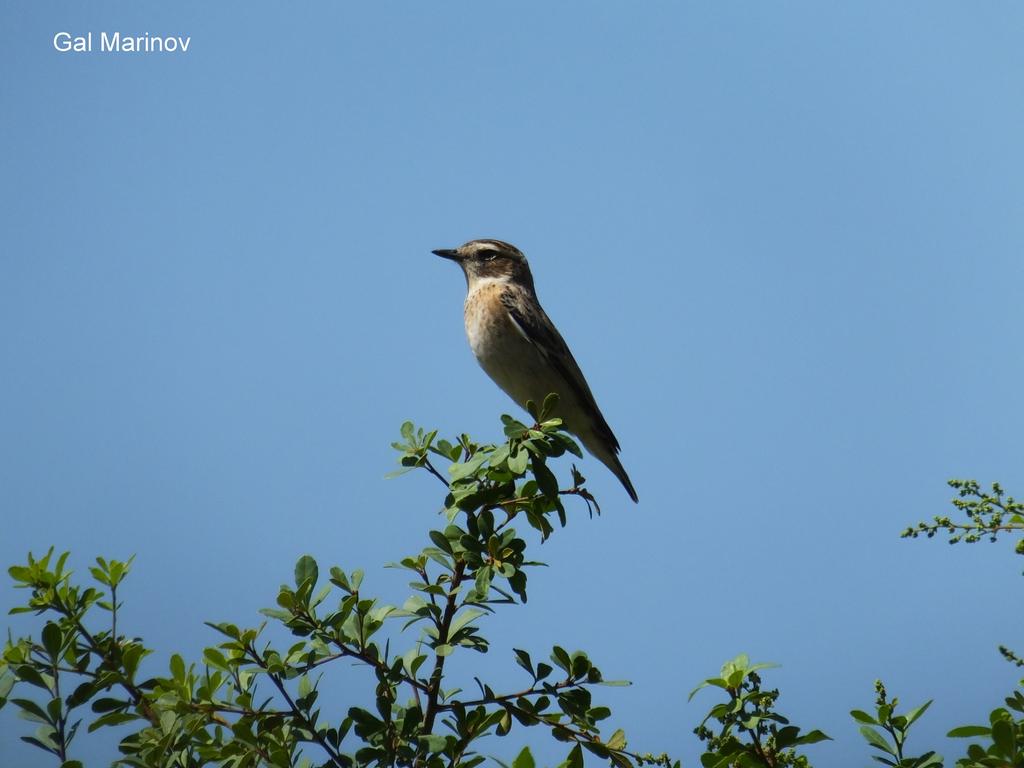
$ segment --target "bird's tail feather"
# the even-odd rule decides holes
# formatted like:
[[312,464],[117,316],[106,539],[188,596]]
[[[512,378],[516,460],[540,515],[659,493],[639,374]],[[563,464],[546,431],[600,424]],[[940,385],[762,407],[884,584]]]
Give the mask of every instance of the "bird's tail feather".
[[627,473],[617,455],[617,446],[614,442],[614,437],[609,440],[601,438],[591,430],[575,432],[575,433],[589,453],[599,460],[613,473],[623,486],[634,503],[638,503],[638,495]]
[[613,454],[610,462],[605,462],[609,468],[621,483],[634,503],[638,503],[638,496],[634,487],[626,471],[617,456]]
[[634,503],[638,503],[638,495],[628,475],[616,453],[607,446],[584,440],[584,444],[590,453],[603,463],[613,473],[623,486]]

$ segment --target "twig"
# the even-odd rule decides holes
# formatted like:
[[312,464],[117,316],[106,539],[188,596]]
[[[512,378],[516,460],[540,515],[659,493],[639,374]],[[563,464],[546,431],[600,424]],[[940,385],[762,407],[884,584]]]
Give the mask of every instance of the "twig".
[[[114,662],[112,656],[103,649],[92,634],[87,630],[80,618],[76,615],[60,600],[56,599],[53,605],[62,614],[73,621],[77,630],[86,641],[91,651],[105,662]],[[138,687],[133,684],[122,675],[119,675],[118,684],[128,692],[132,699],[132,703],[141,710],[144,716],[154,725],[159,725],[159,718],[153,710],[149,701]],[[116,643],[116,638],[112,638],[112,642]]]
[[[317,632],[319,637],[337,648],[339,653],[318,660],[307,665],[302,671],[306,671],[327,662],[343,657],[350,657],[362,662],[375,669],[390,675],[391,671],[389,666],[379,659],[375,659],[363,651],[347,645],[333,636],[325,632]],[[425,693],[429,692],[429,686],[415,678],[402,674],[401,679],[405,682]],[[317,620],[304,610],[300,615],[312,624],[317,625]]]
[[[582,683],[572,681],[568,679],[545,687],[534,687],[514,693],[497,695],[490,698],[481,698],[473,700],[459,701],[459,707],[469,707],[494,703],[500,704],[518,699],[527,696],[548,694],[554,691],[570,688],[579,688],[584,687]],[[447,711],[454,709],[454,705],[440,704],[437,709]]]
[[450,488],[450,484],[433,465],[425,455],[423,458],[423,467],[442,482],[445,486]]
[[308,718],[298,707],[290,696],[279,675],[269,671],[254,646],[250,645],[246,649],[255,663],[263,669],[267,671],[267,675],[285,700],[294,716],[310,734],[312,738],[328,755],[332,764],[340,768],[344,768],[340,754],[335,750],[331,746]]
[[[438,710],[438,702],[446,656],[442,655],[437,655],[427,691],[427,706],[424,716],[424,722],[423,731],[428,734],[433,732],[433,728]],[[438,645],[448,643],[448,635],[452,620],[458,607],[457,599],[459,588],[463,579],[466,567],[465,561],[461,560],[456,564],[438,636]]]

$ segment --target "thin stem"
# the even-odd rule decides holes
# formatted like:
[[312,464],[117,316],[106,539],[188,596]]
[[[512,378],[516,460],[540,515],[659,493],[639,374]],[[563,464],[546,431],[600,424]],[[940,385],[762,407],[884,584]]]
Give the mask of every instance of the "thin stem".
[[[594,744],[600,744],[608,748],[597,735],[579,728],[575,728],[563,723],[553,723],[541,721],[552,729],[558,728],[570,736],[574,742],[581,744],[587,743]],[[638,765],[653,764],[666,766],[670,764],[664,757],[653,760],[650,755],[643,755],[624,749],[611,749],[616,753],[633,759]],[[507,709],[536,717],[535,713],[530,713],[512,704],[507,704]]]
[[308,718],[298,707],[289,694],[279,675],[270,672],[263,662],[254,646],[250,645],[247,650],[255,663],[262,668],[267,671],[267,675],[287,703],[293,715],[310,734],[312,738],[327,754],[332,764],[339,768],[343,768],[340,754],[335,750],[331,746]]
[[[424,722],[423,731],[428,734],[433,732],[433,728],[437,713],[446,656],[442,655],[437,655],[427,691],[427,706],[424,716]],[[466,568],[465,561],[460,560],[456,565],[447,599],[438,637],[438,646],[448,642],[450,626],[458,606],[458,593]]]
[[117,644],[117,612],[118,604],[117,606],[116,585],[111,584],[111,604],[112,622],[111,637],[114,643]]
[[[496,509],[501,509],[505,511],[507,516],[506,520],[495,527],[495,533],[499,532],[505,528],[518,514],[520,510],[515,508],[547,497],[540,494],[536,494],[531,496],[524,496],[516,497],[487,505],[484,509],[486,511]],[[560,489],[557,495],[583,495],[583,488]],[[506,508],[512,506],[511,510]]]
[[[498,695],[491,698],[483,698],[471,700],[459,700],[459,706],[469,707],[494,703],[506,703],[527,696],[548,694],[555,691],[570,688],[580,688],[584,687],[582,683],[575,682],[568,679],[545,687],[533,687],[514,693]],[[440,704],[437,709],[445,711],[454,709],[454,705]]]
[[449,483],[433,465],[425,455],[423,458],[423,467],[426,469],[447,487],[451,487]]
[[[348,646],[333,636],[325,632],[317,632],[318,636],[338,649],[338,653],[318,660],[307,665],[302,671],[305,671],[341,657],[350,657],[358,660],[379,671],[390,674],[390,667],[383,661],[373,658],[363,650]],[[429,692],[429,686],[414,678],[403,674],[400,679],[423,692]],[[317,620],[304,610],[300,616],[316,626]]]
[[[67,760],[66,725],[67,713],[63,702],[61,702],[61,710],[60,715],[57,719],[56,728],[58,748],[58,755],[62,763]],[[56,656],[52,664],[53,681],[54,679],[52,694],[55,699],[60,700],[59,668]]]
[[[427,585],[431,585],[432,583],[425,567],[418,570],[418,572],[423,581]],[[437,605],[437,601],[436,596],[433,592],[429,592],[428,595],[431,603],[436,609]],[[430,617],[433,621],[433,616]]]
[[1024,531],[1024,525],[1020,524],[1016,524],[988,525],[984,523],[968,524],[955,523],[948,526],[941,526],[947,529],[954,529],[966,531],[976,531],[983,534],[1002,532]]
[[[90,651],[102,659],[104,663],[110,663],[114,661],[110,653],[105,650],[83,624],[80,617],[61,601],[57,599],[53,605],[57,611],[73,621],[80,635],[85,639]],[[159,719],[141,690],[122,675],[119,675],[118,684],[129,693],[133,703],[153,725],[159,725]],[[112,643],[117,641],[112,638]]]
[[902,748],[903,744],[895,728],[889,722],[883,724],[883,728],[892,736],[894,744],[896,748],[896,753],[897,761],[902,765],[903,757]]
[[755,728],[753,729],[747,729],[751,735],[751,736],[755,750],[759,758],[764,764],[770,768],[775,765],[774,760],[766,752],[760,740],[760,735]]
[[[217,712],[253,717],[288,717],[292,712],[282,710],[278,711],[272,710],[255,710],[229,707],[225,705],[206,705],[188,702],[190,709],[195,712],[207,715],[211,721],[230,729],[233,724],[223,718],[217,716]],[[269,766],[274,764],[268,752],[255,741],[247,743]],[[189,732],[190,737],[206,725],[198,722]]]
[[300,672],[304,674],[315,668],[327,663],[349,656],[350,654],[343,652],[339,652],[318,659],[308,663],[299,669]]
[[235,707],[224,704],[216,704],[188,703],[193,711],[203,713],[215,713],[234,714],[256,718],[263,717],[279,717],[292,715],[292,711],[280,710],[254,710],[249,708]]

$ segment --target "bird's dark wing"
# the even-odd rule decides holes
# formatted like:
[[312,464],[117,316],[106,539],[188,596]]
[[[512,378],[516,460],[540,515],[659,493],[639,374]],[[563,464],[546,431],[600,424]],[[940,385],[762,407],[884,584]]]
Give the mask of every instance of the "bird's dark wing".
[[619,444],[602,414],[579,366],[566,343],[535,297],[525,297],[519,290],[504,290],[501,294],[501,301],[513,322],[522,333],[559,373],[571,388],[572,392],[593,416],[593,430],[616,454],[619,450]]

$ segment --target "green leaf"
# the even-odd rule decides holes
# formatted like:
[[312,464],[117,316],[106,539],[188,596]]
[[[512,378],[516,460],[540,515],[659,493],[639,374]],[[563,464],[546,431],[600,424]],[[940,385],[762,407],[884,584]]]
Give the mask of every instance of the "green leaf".
[[13,670],[18,679],[45,690],[50,691],[49,684],[42,674],[33,667],[26,664],[21,664]]
[[895,752],[889,745],[883,736],[876,730],[869,726],[863,726],[859,729],[862,736],[873,746],[891,755],[895,756]]
[[991,736],[995,746],[1004,757],[1011,757],[1015,751],[1015,745],[1014,728],[1012,724],[1006,720],[1000,719],[993,723]]
[[209,627],[234,640],[239,640],[241,635],[239,628],[236,625],[228,623],[223,623],[203,622]]
[[614,750],[621,750],[625,748],[627,743],[626,740],[625,733],[622,729],[618,729],[610,736],[606,743],[607,747]]
[[31,583],[33,578],[31,569],[24,566],[12,566],[8,568],[8,572],[11,578],[15,581],[24,584]]
[[270,608],[259,608],[259,613],[268,617],[276,619],[285,622],[291,620],[292,614],[289,612],[283,610]]
[[486,600],[489,594],[494,571],[491,566],[485,566],[477,569],[475,575],[475,582],[474,587],[478,600]]
[[[105,569],[104,568],[90,567],[89,568],[90,573],[96,581],[105,586],[110,586],[110,580]],[[97,561],[102,563],[102,558],[97,558]]]
[[477,609],[468,608],[457,614],[451,623],[449,630],[448,637],[452,637],[456,633],[472,621],[481,616],[485,615],[485,611]]
[[208,665],[216,669],[227,670],[228,668],[228,663],[223,654],[217,648],[209,647],[204,650],[203,656]]
[[799,734],[799,728],[795,726],[787,726],[778,730],[775,736],[775,747],[778,752],[794,745]]
[[991,728],[984,726],[975,725],[971,726],[963,726],[952,729],[947,733],[947,737],[954,738],[966,738],[982,736],[988,737],[991,733]]
[[867,713],[861,710],[851,710],[850,714],[853,719],[860,723],[868,725],[880,725],[875,718],[874,718]]
[[692,700],[696,693],[697,693],[704,688],[713,686],[724,689],[727,688],[727,682],[722,678],[710,678],[702,682],[689,693],[688,700]]
[[47,724],[51,722],[48,713],[34,701],[26,699],[15,698],[10,700],[12,704],[14,704],[22,710],[19,714],[23,719]]
[[432,734],[418,737],[419,743],[426,748],[427,751],[435,753],[444,751],[447,745],[447,737]]
[[426,655],[420,653],[418,648],[411,648],[402,658],[404,666],[410,676],[415,676],[419,668],[423,664],[426,659]]
[[14,676],[9,674],[0,675],[0,707],[2,707],[2,702],[8,695],[13,688],[16,680]]
[[45,742],[35,737],[27,736],[21,736],[20,739],[27,743],[38,747],[46,751],[54,754],[58,754],[58,750],[54,746],[50,746],[53,744],[52,739]]
[[932,704],[932,699],[907,713],[905,716],[907,721],[905,727],[909,727],[911,725],[925,713]]
[[57,752],[57,743],[55,739],[57,735],[55,728],[49,725],[42,725],[35,732],[35,739],[31,741],[31,737],[23,737],[23,740],[27,741],[50,751]]
[[348,592],[352,592],[347,575],[344,571],[336,566],[332,566],[330,570],[331,581]]
[[558,646],[554,646],[550,658],[557,666],[567,673],[571,674],[572,662],[568,653],[562,648]]
[[558,495],[558,482],[554,475],[543,460],[536,456],[532,456],[532,463],[533,471],[540,490],[542,494],[550,499],[557,499]]
[[503,431],[506,436],[514,439],[522,437],[529,431],[526,425],[504,413],[501,418],[504,425]]
[[122,651],[121,658],[123,668],[128,674],[130,678],[133,677],[142,658],[153,652],[138,644],[131,644]]
[[177,681],[184,681],[186,675],[184,662],[181,656],[177,654],[173,654],[170,659],[169,667],[173,679]]
[[44,627],[41,634],[43,645],[48,655],[52,658],[58,658],[63,642],[63,634],[59,626],[52,622],[48,622]]
[[800,737],[794,743],[800,745],[812,744],[827,740],[833,740],[826,733],[816,729]]
[[529,747],[524,747],[513,761],[512,768],[535,768],[536,764]]
[[525,472],[529,463],[530,456],[528,451],[524,449],[520,449],[509,457],[507,465],[510,471],[517,476],[522,476]]
[[104,726],[113,726],[139,719],[137,715],[125,712],[112,712],[99,718],[88,726],[88,730],[90,733]]
[[488,459],[488,455],[484,450],[480,450],[468,461],[464,463],[453,463],[448,469],[450,475],[453,483],[460,480],[467,478],[475,474]]
[[538,421],[544,421],[553,413],[557,406],[559,401],[559,394],[552,392],[545,396],[540,412]]
[[488,457],[488,463],[491,468],[498,468],[506,461],[510,452],[509,444],[504,444],[497,447]]
[[318,578],[318,566],[314,558],[309,555],[303,555],[296,563],[294,571],[294,579],[297,588],[302,586],[305,582],[309,581],[311,586],[315,586]]
[[513,649],[518,664],[532,676],[534,675],[532,660],[528,652],[520,649]]
[[454,649],[453,645],[447,644],[440,644],[434,648],[434,650],[437,656],[443,657],[451,654]]
[[113,698],[100,698],[93,702],[91,706],[92,711],[98,713],[122,710],[128,706],[128,702]]
[[583,453],[577,442],[568,435],[563,433],[559,433],[553,436],[571,453],[579,458],[583,458]]
[[159,719],[160,727],[164,734],[170,734],[178,719],[176,714],[170,710],[166,710],[160,713]]
[[454,553],[450,541],[442,532],[435,530],[429,531],[429,536],[432,542],[440,549],[444,552],[450,555]]

